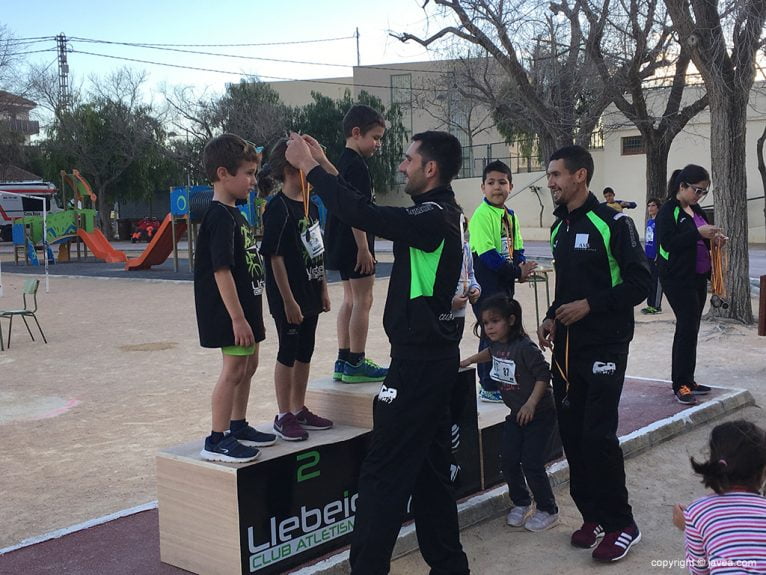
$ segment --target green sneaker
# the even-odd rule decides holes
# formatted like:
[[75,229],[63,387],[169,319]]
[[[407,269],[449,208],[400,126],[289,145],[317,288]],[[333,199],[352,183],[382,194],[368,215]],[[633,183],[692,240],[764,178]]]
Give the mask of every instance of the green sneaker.
[[368,359],[364,358],[357,364],[353,364],[345,362],[342,378],[342,383],[358,383],[381,382],[385,380],[388,370],[380,366]]
[[343,360],[339,359],[335,361],[334,367],[333,376],[332,375],[334,381],[341,381],[343,376],[345,364],[348,363]]

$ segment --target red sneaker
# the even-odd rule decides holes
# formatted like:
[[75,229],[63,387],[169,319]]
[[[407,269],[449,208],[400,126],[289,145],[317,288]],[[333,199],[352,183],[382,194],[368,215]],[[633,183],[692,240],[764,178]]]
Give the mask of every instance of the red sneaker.
[[633,524],[621,530],[606,533],[603,540],[593,551],[592,556],[595,560],[603,562],[611,562],[616,561],[625,557],[632,546],[641,540],[641,534],[636,524]]
[[571,537],[571,544],[576,547],[587,549],[593,548],[600,538],[604,537],[604,530],[602,526],[594,522],[589,522],[585,521],[579,530],[574,532]]

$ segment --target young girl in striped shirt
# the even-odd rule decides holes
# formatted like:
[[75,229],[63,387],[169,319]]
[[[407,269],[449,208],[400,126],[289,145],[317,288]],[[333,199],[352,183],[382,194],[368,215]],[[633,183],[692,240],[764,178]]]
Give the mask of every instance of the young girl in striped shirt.
[[698,499],[685,508],[680,505],[674,506],[673,521],[685,534],[685,562],[689,572],[695,575],[720,574],[766,574],[766,498],[762,494],[766,473],[766,432],[751,422],[739,420],[720,424],[712,430],[709,446],[710,456],[707,462],[699,463],[691,457],[691,464],[695,472],[701,475],[706,486],[713,489],[716,493]]

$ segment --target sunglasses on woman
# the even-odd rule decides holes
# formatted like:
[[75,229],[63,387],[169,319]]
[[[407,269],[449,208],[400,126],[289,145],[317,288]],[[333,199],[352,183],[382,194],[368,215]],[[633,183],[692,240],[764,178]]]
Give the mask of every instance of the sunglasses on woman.
[[689,184],[685,184],[688,185],[686,186],[691,188],[698,197],[703,197],[708,194],[709,190],[708,189]]

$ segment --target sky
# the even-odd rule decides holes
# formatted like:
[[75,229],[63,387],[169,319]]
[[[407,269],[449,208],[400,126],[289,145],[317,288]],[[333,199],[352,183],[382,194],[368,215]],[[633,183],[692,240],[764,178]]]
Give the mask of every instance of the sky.
[[[0,22],[17,40],[41,38],[24,44],[28,61],[57,69],[54,36],[63,33],[68,37],[70,50],[68,57],[71,85],[78,85],[94,74],[102,76],[121,66],[147,71],[149,88],[158,90],[161,85],[190,85],[219,92],[227,82],[237,81],[242,75],[256,75],[263,81],[351,76],[358,57],[355,30],[359,28],[359,51],[362,65],[430,60],[438,57],[412,42],[405,44],[389,36],[389,32],[408,32],[423,36],[438,29],[438,21],[421,9],[423,0],[287,0],[280,2],[260,0],[220,0],[214,2],[167,0],[134,0],[130,2],[112,2],[77,0],[0,0]],[[126,60],[126,58],[220,71],[225,73],[172,67]],[[116,42],[175,45],[150,48],[120,45]],[[216,52],[224,56],[212,56],[178,51]],[[235,47],[230,44],[272,44],[259,46]],[[180,44],[208,44],[217,46],[177,46]]]

